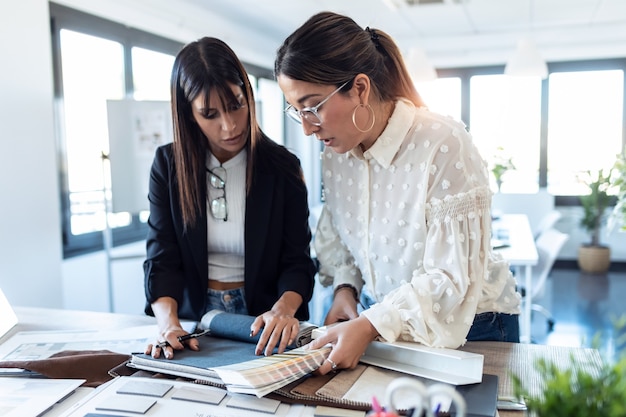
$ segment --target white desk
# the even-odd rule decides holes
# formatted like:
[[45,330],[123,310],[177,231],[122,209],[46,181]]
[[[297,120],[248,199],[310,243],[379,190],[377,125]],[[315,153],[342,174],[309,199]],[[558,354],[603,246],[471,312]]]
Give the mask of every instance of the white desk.
[[[575,357],[574,363],[582,363],[599,367],[602,362],[598,350],[591,349],[496,342],[468,342],[460,350],[484,355],[484,372],[499,376],[499,394],[509,396],[513,394],[511,373],[518,375],[531,387],[534,393],[539,393],[541,377],[533,366],[534,361],[541,356],[549,360],[557,360],[560,365],[569,367],[569,357]],[[151,317],[120,314],[48,309],[40,308],[23,307],[15,309],[20,323],[8,335],[0,339],[0,343],[5,343],[7,339],[18,331],[79,330],[91,329],[95,327],[105,330],[122,330],[130,326],[142,326],[155,324],[155,319]],[[80,395],[74,394],[45,414],[46,417],[61,415],[86,395],[84,391]],[[293,415],[313,417],[315,407],[301,405],[293,408]],[[525,417],[525,412],[499,410],[499,417]]]
[[521,333],[520,338],[522,342],[530,343],[531,339],[531,335],[532,275],[532,267],[538,263],[538,255],[534,239],[528,218],[525,214],[504,214],[492,222],[492,229],[496,234],[498,230],[506,230],[508,233],[508,247],[496,249],[516,270],[518,279],[521,279],[523,268],[525,281],[525,300],[523,304],[522,314]]

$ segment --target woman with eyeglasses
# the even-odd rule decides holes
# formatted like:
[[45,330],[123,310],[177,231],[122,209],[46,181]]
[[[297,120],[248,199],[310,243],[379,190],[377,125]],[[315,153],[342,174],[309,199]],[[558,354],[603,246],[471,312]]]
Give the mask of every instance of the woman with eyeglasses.
[[216,309],[232,313],[256,316],[249,336],[261,335],[255,349],[256,354],[270,355],[276,346],[280,353],[298,335],[299,321],[309,319],[308,304],[312,294],[315,268],[309,249],[311,234],[308,222],[307,192],[298,158],[263,134],[257,122],[253,92],[245,69],[230,47],[218,39],[206,37],[185,46],[175,58],[171,80],[171,103],[174,131],[174,141],[157,149],[152,166],[149,184],[150,217],[148,221],[147,256],[144,266],[147,304],[146,313],[156,316],[159,332],[157,342],[146,347],[146,355],[172,357],[175,351],[187,347],[198,351],[199,341],[194,337],[182,343],[177,339],[187,334],[181,324],[180,319],[200,321],[204,314]]
[[[506,261],[492,251],[490,243],[491,218],[490,213],[491,194],[486,166],[462,123],[429,111],[420,97],[410,77],[398,47],[390,36],[378,29],[362,28],[349,17],[323,11],[313,16],[288,37],[278,50],[275,62],[275,75],[288,103],[285,113],[302,125],[305,134],[313,135],[325,145],[322,157],[322,176],[325,200],[315,236],[316,255],[320,263],[319,276],[323,285],[334,287],[334,298],[325,320],[326,324],[337,323],[310,345],[313,349],[329,343],[334,347],[328,359],[320,368],[320,373],[355,366],[371,341],[378,339],[388,341],[407,340],[435,347],[457,348],[468,340],[519,341],[520,296]],[[360,300],[366,309],[357,308]]]

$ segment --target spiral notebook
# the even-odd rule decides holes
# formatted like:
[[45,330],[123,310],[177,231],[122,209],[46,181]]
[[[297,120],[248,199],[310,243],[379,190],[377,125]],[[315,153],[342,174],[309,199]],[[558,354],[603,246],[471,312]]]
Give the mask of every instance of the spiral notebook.
[[[310,376],[279,389],[267,396],[285,402],[314,405],[319,405],[365,411],[372,410],[372,399],[375,395],[384,407],[384,395],[387,387],[393,379],[408,376],[404,373],[370,365],[359,364],[356,368],[322,376]],[[457,386],[452,385],[466,401],[466,417],[492,417],[496,416],[499,376],[490,374],[483,374],[481,382]],[[398,410],[404,413],[416,405],[411,398],[406,397],[397,406]],[[441,383],[425,378],[412,376],[427,385],[435,383]],[[440,411],[456,416],[455,408]]]

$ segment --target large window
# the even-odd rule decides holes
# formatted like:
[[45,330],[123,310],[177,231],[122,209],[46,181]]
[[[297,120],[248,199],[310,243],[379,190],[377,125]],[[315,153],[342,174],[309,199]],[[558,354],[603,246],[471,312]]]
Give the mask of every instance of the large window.
[[[170,101],[170,77],[175,56],[182,44],[51,3],[53,49],[59,133],[59,158],[61,169],[64,251],[65,257],[102,249],[106,238],[111,237],[113,245],[145,239],[148,213],[113,212],[111,202],[115,196],[115,188],[111,183],[111,168],[104,156],[109,155],[110,147],[107,112],[107,100]],[[273,78],[272,70],[246,65],[255,92],[259,121],[263,129],[277,142],[283,143],[282,94]]]
[[[68,30],[60,30],[61,61],[63,66],[62,80],[63,96],[63,121],[65,141],[67,172],[67,184],[69,189],[70,213],[69,232],[73,235],[80,235],[105,229],[104,198],[105,182],[102,154],[108,154],[108,144],[106,99],[121,100],[124,96],[124,81],[123,48],[120,43]],[[130,221],[125,219],[126,225]]]
[[[460,68],[438,70],[440,78],[433,82],[418,85],[418,89],[434,110],[454,114],[456,106],[460,105],[461,119],[468,125],[474,139],[486,161],[491,164],[497,159],[510,157],[516,169],[506,172],[500,191],[507,193],[532,193],[543,187],[556,197],[556,205],[579,205],[577,196],[589,192],[580,181],[580,174],[588,170],[608,169],[612,167],[616,156],[626,144],[625,96],[624,72],[626,68],[626,58],[588,61],[549,63],[550,75],[546,80],[503,76],[503,67]],[[460,79],[460,86],[448,90],[437,85]],[[493,189],[497,190],[494,179]]]
[[174,56],[182,45],[51,3],[52,31],[56,98],[57,104],[59,155],[62,188],[61,203],[63,211],[63,249],[66,257],[104,248],[104,231],[109,229],[114,244],[130,242],[145,238],[147,213],[111,212],[107,203],[112,200],[111,178],[106,156],[110,155],[107,111],[107,100],[120,100],[124,99],[169,101],[169,80]]
[[516,78],[503,75],[478,75],[470,78],[470,124],[473,137],[484,158],[490,166],[498,159],[511,159],[516,169],[507,172],[500,191],[507,192],[533,193],[538,190],[539,180],[539,158],[541,107],[541,80],[533,78]]
[[429,109],[435,112],[452,117],[458,120],[462,119],[461,109],[462,105],[462,100],[461,79],[457,77],[450,77],[446,78],[442,77],[432,81],[416,83],[416,87],[420,95]]
[[615,157],[622,149],[624,102],[624,70],[600,70],[598,71],[564,72],[552,73],[549,78],[549,93],[547,151],[548,168],[547,172],[548,190],[551,194],[566,195],[579,195],[587,192],[586,186],[577,180],[580,173],[590,170],[609,169],[613,164]]

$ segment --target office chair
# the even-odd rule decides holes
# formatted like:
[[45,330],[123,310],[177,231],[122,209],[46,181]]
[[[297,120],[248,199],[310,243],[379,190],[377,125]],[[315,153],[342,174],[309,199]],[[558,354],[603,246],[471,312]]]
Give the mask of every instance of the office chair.
[[[538,263],[532,268],[532,297],[533,303],[530,310],[536,311],[546,317],[548,330],[552,332],[555,322],[550,311],[540,304],[533,302],[537,299],[540,299],[544,293],[546,281],[561,249],[569,238],[568,234],[559,231],[553,228],[548,228],[539,235],[536,240],[536,246],[538,254]],[[522,287],[520,291],[525,302],[525,288]]]
[[560,211],[554,209],[547,212],[541,219],[538,223],[535,232],[534,236],[535,240],[540,236],[542,232],[549,229],[554,227],[557,222],[561,219],[562,215]]

